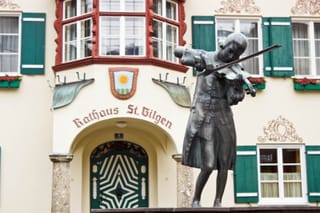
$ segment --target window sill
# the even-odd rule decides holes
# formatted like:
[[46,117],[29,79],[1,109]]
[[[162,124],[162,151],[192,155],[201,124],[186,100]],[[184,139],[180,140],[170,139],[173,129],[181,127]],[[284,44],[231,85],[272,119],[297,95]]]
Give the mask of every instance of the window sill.
[[0,76],[0,88],[19,88],[20,86],[21,76]]
[[320,77],[316,78],[312,77],[297,77],[293,78],[294,89],[297,90],[320,90]]
[[53,70],[56,72],[62,71],[75,68],[89,65],[94,64],[111,64],[132,65],[153,65],[185,73],[189,69],[186,66],[162,60],[156,58],[138,57],[131,57],[133,58],[125,57],[103,57],[99,56],[101,57],[93,57],[65,63],[59,64],[53,66]]
[[266,82],[264,78],[265,77],[250,77],[248,80],[252,83],[253,87],[257,90],[264,90],[266,87]]

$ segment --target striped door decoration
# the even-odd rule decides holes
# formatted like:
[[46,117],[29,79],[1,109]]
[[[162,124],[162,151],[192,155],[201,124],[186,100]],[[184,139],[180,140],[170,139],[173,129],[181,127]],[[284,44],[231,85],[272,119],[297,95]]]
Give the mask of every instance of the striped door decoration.
[[103,144],[97,147],[93,152],[91,156],[91,208],[94,209],[127,208],[148,207],[148,159],[145,150],[141,147],[139,145],[124,141],[115,141]]

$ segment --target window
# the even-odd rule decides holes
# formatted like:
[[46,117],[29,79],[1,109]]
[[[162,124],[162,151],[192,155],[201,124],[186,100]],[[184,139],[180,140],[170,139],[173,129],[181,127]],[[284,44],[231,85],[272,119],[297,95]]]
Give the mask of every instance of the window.
[[64,35],[63,42],[64,61],[67,62],[78,59],[89,57],[92,55],[92,18],[86,18],[85,14],[91,12],[92,8],[92,2],[89,0],[70,0],[64,2],[64,19],[67,19],[75,17],[80,17],[76,21],[66,22],[63,26],[63,31]]
[[320,75],[320,21],[319,23],[311,21],[305,22],[301,22],[297,21],[292,24],[293,38],[294,60],[295,71],[295,75]]
[[0,14],[0,75],[7,75],[16,76],[20,74],[44,74],[45,54],[45,31],[46,15],[43,13],[28,13],[25,12],[17,14]]
[[100,54],[103,55],[130,56],[145,56],[145,17],[140,14],[145,12],[145,1],[143,0],[108,1],[104,0],[100,0],[100,10],[108,12],[115,12],[118,16],[112,15],[101,16],[100,30],[101,32],[100,39],[101,43],[100,48]]
[[155,0],[153,4],[153,10],[156,15],[153,21],[153,32],[152,36],[153,56],[157,58],[174,62],[177,62],[178,60],[174,55],[174,50],[178,43],[178,18],[177,14],[178,14],[177,10],[178,8],[177,3],[171,1],[163,0]]
[[[243,34],[247,37],[248,41],[248,46],[245,52],[242,56],[243,57],[250,54],[257,52],[261,49],[261,39],[259,36],[260,32],[259,28],[260,24],[258,20],[242,19],[227,19],[217,18],[217,27],[216,25],[217,33],[217,46],[219,46],[219,43],[223,41],[227,36],[233,32],[239,32]],[[262,74],[262,55],[251,59],[241,62],[246,71],[254,75],[258,75]]]
[[17,16],[0,16],[0,75],[3,74],[18,74],[19,72],[20,40],[20,19],[19,15],[15,15]]
[[100,27],[101,31],[101,55],[120,55],[122,56],[127,55],[134,56],[132,55],[141,56],[145,55],[145,17],[117,16],[102,16],[101,19],[101,23]]
[[295,146],[291,145],[289,146],[268,145],[264,146],[259,146],[258,162],[260,197],[260,203],[279,203],[290,202],[301,203],[306,202],[306,189],[304,151],[304,147],[299,145]]
[[66,68],[82,66],[94,63],[109,64],[129,63],[140,64],[150,64],[180,71],[185,72],[189,69],[180,64],[178,58],[174,56],[174,50],[177,45],[185,45],[182,34],[186,31],[185,16],[179,16],[179,11],[183,10],[184,0],[155,0],[151,1],[143,0],[66,0],[57,2],[57,8],[62,8],[62,11],[58,14],[55,26],[58,36],[56,40],[58,44],[56,59],[55,71],[62,70]]

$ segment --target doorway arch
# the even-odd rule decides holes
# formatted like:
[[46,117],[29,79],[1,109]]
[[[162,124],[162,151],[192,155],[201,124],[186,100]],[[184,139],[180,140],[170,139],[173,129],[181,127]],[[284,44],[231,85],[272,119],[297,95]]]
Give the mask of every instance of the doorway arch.
[[120,208],[127,208],[148,207],[149,194],[148,191],[148,156],[145,150],[137,144],[127,141],[110,141],[96,147],[91,154],[90,161],[90,180],[91,184],[90,189],[91,199],[91,209]]

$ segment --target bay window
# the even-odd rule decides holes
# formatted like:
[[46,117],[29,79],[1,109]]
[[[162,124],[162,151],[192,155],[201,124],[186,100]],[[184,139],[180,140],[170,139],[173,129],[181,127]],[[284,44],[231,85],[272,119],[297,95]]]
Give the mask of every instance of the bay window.
[[20,44],[20,26],[19,21],[20,23],[20,18],[17,14],[17,16],[0,16],[0,74],[16,74],[19,72],[19,68]]
[[[235,19],[217,18],[217,46],[220,46],[220,43],[230,34],[234,32],[238,32],[243,34],[247,37],[248,41],[248,45],[246,50],[242,56],[243,57],[250,54],[257,52],[261,49],[262,43],[261,39],[259,35],[261,30],[258,26],[260,27],[259,20],[242,19]],[[245,70],[254,75],[262,75],[262,56],[259,56],[246,61],[242,62],[242,66],[246,69]]]
[[292,23],[293,39],[294,61],[295,71],[295,75],[308,75],[313,76],[320,75],[320,22],[306,21],[295,21]]
[[110,63],[117,64],[121,63],[148,64],[169,68],[185,72],[187,68],[179,63],[179,59],[174,56],[174,50],[177,45],[184,45],[183,34],[185,30],[184,16],[179,16],[179,11],[183,11],[184,0],[156,0],[152,1],[140,0],[59,0],[57,6],[62,12],[56,14],[55,28],[58,36],[56,40],[58,45],[56,59],[56,65],[53,70],[61,70],[75,66],[81,66],[93,63]]

